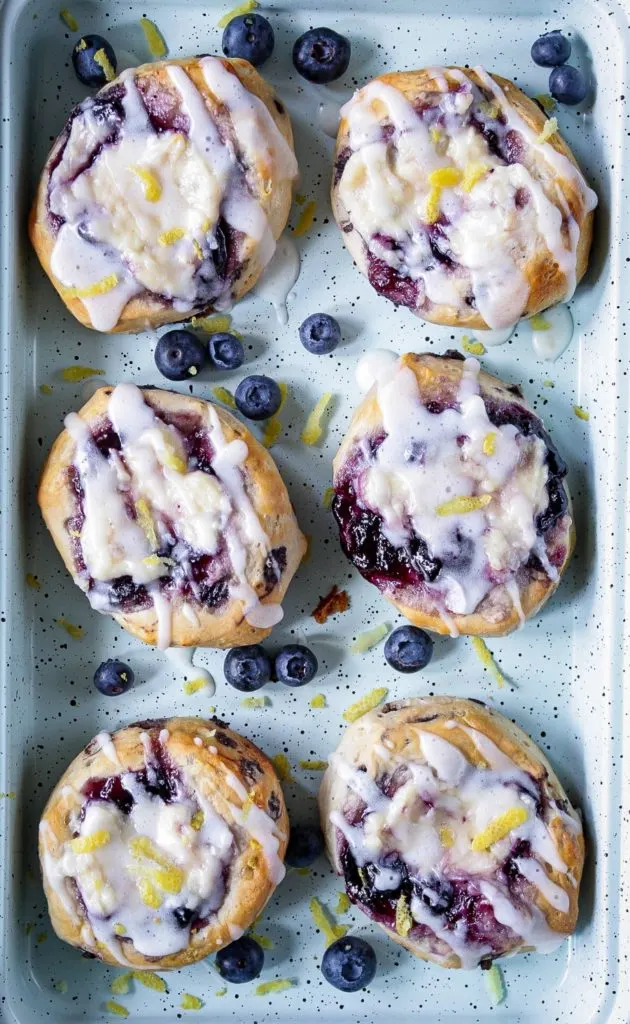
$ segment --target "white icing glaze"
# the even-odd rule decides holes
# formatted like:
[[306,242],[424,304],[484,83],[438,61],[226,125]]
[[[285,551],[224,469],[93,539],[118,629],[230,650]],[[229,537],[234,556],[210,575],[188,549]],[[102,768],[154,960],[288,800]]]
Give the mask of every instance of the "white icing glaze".
[[[189,944],[189,929],[178,924],[173,912],[179,908],[187,908],[203,919],[215,914],[223,902],[225,891],[224,872],[234,858],[234,839],[231,829],[202,795],[190,796],[185,775],[173,802],[167,803],[149,793],[132,772],[121,775],[122,786],[135,799],[130,813],[126,816],[113,804],[100,801],[87,802],[79,830],[81,839],[105,830],[110,841],[89,853],[76,853],[68,840],[54,857],[46,848],[51,834],[46,822],[42,823],[44,843],[43,868],[46,881],[75,920],[79,920],[76,907],[67,887],[69,878],[74,881],[79,890],[87,918],[86,945],[93,948],[96,942],[103,943],[123,965],[128,963],[115,925],[122,926],[126,937],[132,940],[134,947],[145,956],[164,956],[179,952]],[[159,857],[177,873],[175,881],[166,882],[166,889],[159,884],[154,873],[164,867],[150,855],[138,854],[130,844],[139,837],[150,840]],[[143,878],[148,878],[159,894],[162,903],[158,908],[149,906],[141,899],[140,888]],[[147,771],[151,771],[150,746],[146,737]],[[204,815],[199,829],[191,822],[200,811]]]
[[[523,162],[508,163],[491,151],[480,131],[473,127],[472,115],[491,117],[482,92],[463,72],[431,68],[439,91],[429,116],[420,116],[399,90],[376,79],[361,89],[341,111],[347,121],[351,153],[339,181],[339,196],[351,224],[373,254],[408,278],[418,282],[418,309],[447,304],[464,313],[470,309],[466,301],[472,291],[476,308],[491,329],[508,329],[524,314],[530,292],[524,267],[543,244],[567,278],[566,298],[574,293],[579,226],[553,177],[560,176],[574,185],[587,213],[598,201],[577,168],[548,142],[541,142],[514,110],[500,87],[481,69],[476,69],[484,87],[493,97],[503,121],[497,130],[518,132],[526,145]],[[445,167],[465,173],[481,164],[485,170],[468,190],[461,183],[444,187],[438,199],[443,217],[438,230],[442,248],[456,263],[455,271],[433,255],[424,217],[431,188],[429,174]],[[383,138],[382,125],[387,119],[394,127],[393,141]],[[447,78],[459,82],[459,91],[449,91]],[[376,235],[394,242],[382,242]]]
[[559,358],[571,341],[574,330],[573,318],[569,307],[563,304],[547,309],[541,318],[546,326],[542,329],[532,327],[532,346],[538,359],[552,362]]
[[[382,516],[385,536],[395,547],[405,547],[411,529],[426,542],[430,554],[444,562],[437,580],[423,584],[443,615],[472,613],[495,585],[496,576],[515,585],[509,590],[509,602],[521,608],[516,575],[537,545],[536,517],[548,504],[546,446],[538,437],[523,438],[511,423],[495,427],[488,417],[478,384],[479,363],[475,360],[465,360],[458,407],[432,414],[420,401],[417,380],[412,370],[400,364],[393,365],[378,354],[371,354],[357,372],[364,384],[377,378],[376,393],[386,437],[362,473],[359,498]],[[474,511],[441,515],[435,510],[453,498],[490,495],[491,503]],[[470,556],[461,569],[453,564],[452,552],[462,543],[463,538]],[[482,447],[489,434],[494,438],[494,452],[486,455]]]
[[287,299],[298,278],[300,270],[300,257],[296,246],[292,239],[285,233],[278,240],[274,254],[261,277],[252,290],[252,294],[270,303],[275,311],[278,322],[282,325],[288,324]]
[[[468,939],[465,918],[454,923],[434,908],[438,898],[435,883],[460,884],[465,880],[491,904],[497,921],[510,927],[524,944],[546,952],[556,948],[564,935],[552,931],[526,889],[511,890],[500,869],[516,848],[514,864],[520,875],[554,908],[566,914],[571,905],[566,891],[548,877],[548,865],[564,874],[566,870],[548,823],[562,813],[546,792],[542,804],[544,812],[537,810],[542,795],[534,779],[522,770],[483,733],[453,720],[446,725],[464,730],[489,766],[476,768],[454,744],[418,725],[412,725],[420,745],[421,759],[408,760],[377,743],[372,748],[368,771],[359,771],[339,753],[330,755],[330,769],[351,795],[349,806],[358,798],[366,806],[359,825],[351,825],[339,809],[330,812],[330,820],[344,836],[360,869],[369,863],[375,890],[396,891],[403,879],[400,870],[382,864],[387,853],[396,853],[405,863],[416,893],[409,902],[413,921],[428,928],[460,957],[463,968],[474,968],[493,948]],[[483,850],[474,851],[471,842],[502,814],[516,810],[527,815],[525,821]],[[405,775],[392,797],[387,797],[373,779],[385,772],[390,776],[403,771]],[[567,815],[574,830],[577,815]],[[336,806],[348,806],[347,799]]]
[[[129,383],[117,386],[109,399],[107,413],[122,442],[121,453],[111,450],[107,458],[97,449],[87,425],[74,413],[67,417],[66,426],[76,444],[75,460],[83,491],[84,520],[79,538],[88,576],[92,581],[88,594],[94,608],[111,612],[106,584],[121,576],[130,576],[135,584],[145,584],[154,604],[158,622],[158,647],[169,648],[172,637],[172,602],[177,599],[177,590],[163,591],[159,579],[185,571],[190,552],[218,555],[221,543],[226,545],[232,575],[229,585],[231,598],[242,601],[245,615],[252,624],[263,626],[276,624],[282,616],[282,609],[277,604],[261,604],[247,577],[248,559],[259,551],[264,560],[270,544],[246,491],[243,476],[248,447],[240,438],[227,443],[216,410],[208,405],[208,434],[213,448],[212,467],[214,475],[187,467],[183,441],[176,428],[163,422],[144,401],[141,390]],[[156,555],[162,544],[171,544],[173,558],[164,559]],[[138,510],[135,520],[129,513],[130,502]],[[78,582],[86,588],[89,581],[79,576]],[[143,522],[148,514],[153,525]]]
[[395,367],[398,357],[395,353],[388,350],[378,349],[373,349],[364,354],[358,361],[355,371],[355,378],[360,391],[366,394],[374,384],[384,383],[395,371]]
[[[277,825],[269,815],[254,803],[247,804],[245,809],[230,803],[230,810],[235,820],[262,848],[271,880],[276,886],[283,879],[286,872],[283,861],[279,857],[279,850],[281,833]],[[248,796],[247,791],[238,778],[224,767],[225,780],[244,805]]]
[[[52,272],[65,288],[86,289],[116,274],[116,285],[102,294],[81,297],[96,329],[112,330],[128,300],[144,292],[168,298],[183,312],[212,303],[219,309],[231,305],[231,282],[219,280],[211,257],[218,244],[215,230],[220,216],[255,242],[263,266],[270,261],[276,246],[268,220],[247,179],[262,162],[261,181],[255,184],[267,192],[278,184],[296,177],[297,165],[292,151],[262,101],[248,91],[218,58],[205,57],[200,62],[203,77],[213,97],[206,101],[182,66],[168,65],[167,74],[190,124],[187,135],[172,129],[158,133],[153,129],[131,69],[119,76],[125,91],[122,101],[125,117],[112,140],[112,127],[103,116],[95,117],[92,99],[87,100],[73,121],[61,160],[50,175],[50,211],[63,219],[51,257]],[[222,140],[210,108],[219,106],[229,116],[236,144]],[[86,169],[83,163],[98,147],[102,147]],[[147,180],[157,185],[157,196],[147,188]],[[163,241],[168,231],[182,236]]]
[[216,687],[214,678],[208,670],[201,666],[193,665],[194,656],[196,652],[196,648],[168,647],[165,651],[166,656],[170,662],[174,665],[184,678],[189,679],[192,675],[195,678],[203,678],[206,682],[205,695],[211,696],[215,693]]
[[487,330],[479,334],[479,339],[482,340],[484,345],[488,347],[494,347],[499,346],[507,342],[514,332],[516,324],[512,324],[502,329],[492,330]]

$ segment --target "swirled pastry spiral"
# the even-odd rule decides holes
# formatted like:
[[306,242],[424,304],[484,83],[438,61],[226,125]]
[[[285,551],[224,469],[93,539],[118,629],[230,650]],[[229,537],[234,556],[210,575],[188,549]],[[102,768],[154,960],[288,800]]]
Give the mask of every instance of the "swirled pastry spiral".
[[338,523],[342,548],[357,568],[413,623],[441,632],[489,635],[507,634],[537,611],[556,588],[573,547],[574,528],[565,477],[566,466],[539,418],[527,406],[518,387],[509,386],[481,370],[478,362],[455,354],[444,356],[408,354],[380,368],[378,380],[359,407],[334,461],[334,495],[332,509]]
[[66,428],[54,443],[43,471],[38,497],[43,516],[67,567],[96,610],[112,615],[124,628],[146,642],[159,645],[229,647],[258,641],[283,617],[280,602],[307,546],[298,526],[285,486],[271,457],[243,425],[223,409],[199,399],[159,389],[141,389],[131,384],[100,388],[79,412],[66,417]]
[[71,312],[85,325],[106,332],[143,330],[213,309],[226,309],[253,286],[274,252],[275,244],[287,221],[296,169],[289,116],[271,88],[246,60],[205,57],[157,62],[128,70],[76,107],[48,157],[31,215],[30,235],[43,267]]
[[51,795],[39,824],[40,861],[52,924],[59,937],[110,964],[146,969],[176,968],[197,961],[237,938],[252,924],[284,875],[283,859],[288,836],[288,822],[281,789],[272,765],[257,747],[216,720],[178,718],[132,724],[111,735],[99,733],[69,766]]
[[552,952],[575,927],[584,850],[581,824],[549,762],[528,736],[508,719],[475,701],[442,696],[403,700],[383,706],[350,725],[330,762],[318,796],[330,861],[344,880],[349,898],[395,940],[421,958],[449,968],[470,968],[519,951]]
[[508,81],[483,71],[451,67],[385,74],[361,88],[344,108],[338,134],[332,195],[333,210],[345,243],[359,267],[377,291],[429,321],[478,329],[507,327],[558,302],[570,298],[587,265],[596,197],[585,181],[568,146],[534,102]]

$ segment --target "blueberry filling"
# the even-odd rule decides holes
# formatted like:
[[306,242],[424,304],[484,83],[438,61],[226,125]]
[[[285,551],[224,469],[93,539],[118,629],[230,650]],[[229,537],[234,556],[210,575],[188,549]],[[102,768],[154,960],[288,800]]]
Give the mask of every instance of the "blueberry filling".
[[263,568],[263,576],[266,588],[266,593],[270,593],[279,582],[286,568],[287,562],[287,558],[286,547],[282,546],[271,550],[266,559]]
[[[211,610],[218,610],[228,601],[231,572],[226,546],[222,543],[213,555],[193,551],[183,541],[172,535],[170,540],[162,543],[157,553],[159,557],[176,562],[175,566],[165,566],[165,574],[154,583],[166,596],[172,596],[176,590],[184,600],[193,601]],[[110,581],[96,581],[88,575],[79,537],[84,523],[83,490],[78,468],[73,464],[66,472],[76,511],[66,522],[70,538],[76,573],[86,581],[88,594],[98,588],[100,604],[103,599],[114,613],[130,613],[145,610],[152,606],[153,599],[146,585],[135,583],[131,576],[125,574]],[[207,431],[200,425],[197,417],[189,414],[166,414],[151,407],[157,418],[177,429],[184,446],[189,471],[196,470],[215,476],[212,466],[214,451]],[[124,466],[125,461],[122,441],[109,419],[103,418],[92,430],[94,445],[105,458],[115,451]],[[278,548],[269,553],[264,571],[265,585],[270,593],[286,567],[286,548]],[[129,518],[136,518],[136,511],[130,498],[128,505]],[[165,522],[165,526],[172,533],[172,524]]]
[[367,254],[368,268],[368,278],[375,290],[397,304],[412,308],[417,307],[418,293],[418,284],[410,278],[400,273],[368,250]]
[[[145,767],[133,773],[136,784],[142,787],[151,797],[156,797],[168,805],[176,800],[183,790],[180,773],[173,766],[162,745],[155,736],[151,736],[150,757]],[[104,778],[90,778],[84,785],[81,792],[85,798],[81,813],[83,818],[88,803],[92,801],[100,801],[114,804],[122,814],[129,815],[135,803],[133,796],[125,786],[121,775]]]

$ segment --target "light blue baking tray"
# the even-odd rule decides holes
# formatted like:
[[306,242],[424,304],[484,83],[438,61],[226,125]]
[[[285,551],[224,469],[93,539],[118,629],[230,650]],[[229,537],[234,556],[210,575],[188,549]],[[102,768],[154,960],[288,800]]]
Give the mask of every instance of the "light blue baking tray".
[[[413,959],[354,911],[346,916],[354,931],[374,941],[380,967],[369,990],[346,997],[327,985],[318,968],[325,945],[307,910],[312,894],[331,907],[341,887],[323,859],[308,876],[291,872],[270,903],[259,928],[273,940],[261,979],[294,978],[291,991],[256,997],[254,984],[223,988],[211,961],[168,975],[168,995],[138,987],[123,1001],[136,1021],[178,1020],[182,991],[200,995],[206,1005],[191,1018],[204,1022],[429,1021],[626,1022],[630,1021],[628,872],[629,730],[624,704],[623,665],[629,611],[623,585],[627,553],[629,308],[628,3],[606,0],[389,0],[326,0],[264,4],[276,32],[276,50],[264,70],[292,111],[302,176],[300,192],[318,201],[314,227],[299,243],[303,268],[283,328],[263,300],[249,297],[235,309],[234,320],[249,345],[247,371],[268,372],[289,385],[281,438],[273,450],[314,551],[290,589],[277,640],[304,639],[316,649],[323,670],[317,682],[301,692],[275,686],[267,710],[244,711],[238,694],[222,682],[222,654],[209,651],[196,656],[217,675],[217,694],[188,697],[164,656],[138,644],[91,609],[65,572],[36,510],[35,488],[42,461],[66,414],[86,398],[86,386],[62,382],[59,371],[75,362],[105,370],[104,380],[161,384],[152,356],[154,336],[98,336],[69,318],[29,249],[26,214],[41,165],[70,108],[85,95],[69,63],[73,38],[51,0],[0,1],[2,135],[1,306],[1,612],[0,792],[17,794],[0,800],[1,1019],[14,1022],[102,1021],[114,973],[57,941],[48,921],[38,875],[35,835],[39,814],[57,776],[93,734],[148,715],[209,714],[209,705],[271,754],[286,752],[296,779],[283,787],[296,820],[314,817],[318,778],[298,768],[299,759],[324,758],[339,742],[342,709],[375,684],[389,686],[391,697],[442,692],[485,699],[518,721],[549,754],[570,794],[583,807],[589,851],[577,934],[553,956],[529,955],[503,962],[508,997],[498,1008],[491,1005],[481,972],[446,972]],[[578,547],[561,589],[541,616],[511,637],[490,644],[511,684],[499,692],[465,640],[438,640],[434,660],[421,676],[400,677],[386,666],[380,648],[363,656],[349,653],[353,636],[378,622],[396,622],[396,616],[342,559],[330,515],[321,505],[332,457],[358,396],[353,373],[357,359],[369,346],[441,351],[462,341],[454,332],[426,324],[376,296],[352,265],[330,213],[328,191],[332,145],[318,121],[319,92],[292,72],[291,43],[306,27],[327,24],[352,38],[353,56],[348,74],[330,93],[341,98],[378,72],[443,63],[479,64],[512,78],[531,95],[547,91],[546,73],[531,62],[528,47],[541,32],[558,26],[570,32],[578,64],[594,71],[595,103],[586,113],[561,108],[559,122],[600,198],[591,270],[571,304],[577,330],[571,347],[552,367],[534,360],[528,326],[483,359],[488,368],[523,385],[569,462],[578,528]],[[220,50],[222,4],[198,0],[130,2],[73,0],[69,5],[82,31],[106,34],[126,64],[150,59],[138,20],[144,13],[160,26],[173,57]],[[296,338],[299,322],[316,309],[333,313],[343,325],[344,344],[334,355],[319,359],[306,354]],[[132,664],[139,684],[119,701],[101,697],[90,682],[96,664],[113,653]],[[298,440],[306,415],[324,389],[337,395],[325,443],[309,450]],[[319,628],[309,613],[334,582],[349,589],[352,609]],[[238,374],[196,380],[194,393],[209,398],[212,383],[234,388]],[[55,624],[61,616],[85,629],[77,642]],[[313,693],[325,692],[328,709],[310,710]],[[591,413],[587,424],[572,413],[577,402]],[[26,587],[27,572],[42,580],[38,591]]]

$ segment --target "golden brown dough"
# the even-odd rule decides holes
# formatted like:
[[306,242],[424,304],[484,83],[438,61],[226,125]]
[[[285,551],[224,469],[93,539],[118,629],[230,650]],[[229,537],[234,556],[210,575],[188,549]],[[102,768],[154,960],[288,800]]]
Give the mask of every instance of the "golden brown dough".
[[[548,120],[540,108],[509,80],[477,69],[453,67],[383,74],[363,88],[344,109],[337,140],[331,205],[347,246],[356,263],[377,290],[429,322],[473,329],[502,328],[569,298],[586,271],[592,236],[595,196],[586,184],[570,149],[556,130],[543,145],[535,142]],[[364,134],[368,144],[374,143],[379,127],[403,116],[390,113],[380,87],[394,90],[400,101],[406,101],[407,121],[416,108],[430,127],[431,155],[410,145],[403,156],[396,153],[396,132],[387,149],[387,171],[370,155],[370,167],[352,164],[351,119],[358,100],[374,91],[371,131]],[[457,188],[458,204],[449,209],[450,218],[426,216],[425,198],[430,192],[429,174],[437,165],[461,170],[460,185],[449,183],[446,188]],[[481,310],[494,310],[484,294],[495,287],[498,273],[513,263],[518,271],[504,277],[504,298],[503,323],[488,321]],[[492,174],[482,174],[485,165],[506,169],[499,173],[513,176],[505,193],[487,192]],[[501,97],[504,110],[513,112],[515,135],[505,138],[510,126],[491,116],[494,99],[489,83]],[[462,211],[475,210],[477,203],[480,217],[467,242],[456,233]],[[473,101],[475,130],[469,112],[454,107],[470,84],[481,91],[481,108]],[[458,112],[471,135],[465,146],[446,151]],[[536,204],[546,203],[546,211],[538,216],[538,228],[524,235],[523,218],[532,212],[532,187],[536,193]],[[375,202],[382,204],[383,217],[366,202],[366,183],[373,182]],[[452,107],[436,121],[431,111],[436,104],[445,104],[445,93]],[[497,235],[505,240],[503,259],[493,258]],[[505,201],[506,216],[499,226],[492,214]],[[435,268],[434,286],[421,287],[429,267]],[[416,252],[424,230],[432,248]],[[415,233],[415,253],[406,247],[410,232]],[[469,248],[476,239],[480,241],[479,250]],[[549,239],[553,237],[558,245],[550,250]],[[366,128],[357,118],[358,134]],[[484,138],[494,139],[492,152]],[[482,272],[487,259],[487,280]],[[531,135],[523,141],[522,129]],[[398,233],[389,230],[394,221]],[[478,129],[482,119],[485,135]],[[368,234],[360,226],[364,219]]]
[[[246,563],[243,578],[264,609],[280,604],[305,551],[306,542],[298,527],[287,491],[270,454],[236,418],[220,407],[186,395],[159,389],[138,390],[128,385],[132,389],[126,403],[139,393],[160,418],[184,427],[190,434],[200,426],[207,429],[209,412],[216,416],[225,443],[244,442],[247,452],[241,471],[246,497],[266,539],[263,543],[245,543]],[[170,592],[170,634],[167,645],[229,647],[257,642],[269,634],[271,626],[253,626],[244,615],[245,601],[237,594],[238,575],[228,559],[219,579],[208,577],[209,585],[225,583],[224,591],[198,592],[197,598],[186,583],[186,595],[181,589]],[[66,428],[53,445],[41,476],[38,499],[46,524],[69,572],[85,592],[90,587],[89,576],[80,563],[83,559],[81,514],[74,483],[77,442]],[[159,615],[151,599],[138,602],[136,593],[118,606],[110,591],[105,602],[93,601],[99,609],[113,615],[122,627],[146,643],[159,643]],[[79,412],[80,419],[97,433],[106,424],[113,388],[105,387],[98,390]],[[109,545],[118,543],[121,530],[111,529]],[[149,512],[155,516],[150,500],[145,497]],[[187,473],[193,472],[193,464],[189,457]],[[176,549],[169,556],[172,562],[177,559]],[[182,522],[187,523],[190,517],[184,512]],[[184,552],[182,565],[191,552]],[[240,523],[238,509],[232,509]],[[170,473],[167,465],[161,472]],[[164,576],[169,576],[167,563]]]
[[[545,531],[535,565],[528,564],[529,547],[511,571],[500,574],[474,609],[462,614],[446,605],[439,595],[440,581],[448,570],[447,564],[429,587],[421,577],[407,584],[396,582],[405,569],[386,570],[369,550],[370,537],[365,537],[360,521],[363,499],[355,500],[364,486],[363,475],[379,456],[358,457],[369,439],[382,437],[385,430],[378,388],[372,388],[356,411],[333,464],[336,495],[332,508],[339,524],[342,547],[364,576],[376,584],[383,593],[410,622],[437,632],[499,637],[509,633],[537,612],[558,586],[574,545],[575,534],[568,491],[564,477],[566,467],[553,446],[540,421],[528,406],[518,389],[481,370],[478,375],[478,386],[487,410],[492,410],[493,421],[487,424],[489,434],[498,434],[493,423],[514,424],[527,452],[537,436],[547,447],[547,490],[536,487],[545,505],[550,486],[556,487],[562,511]],[[470,364],[460,358],[409,353],[401,357],[398,366],[404,373],[414,373],[419,400],[425,408],[443,410],[458,406],[465,367]],[[526,493],[539,465],[543,450],[539,446],[538,462],[533,462],[531,474],[523,478],[519,491]],[[470,472],[474,474],[485,461],[477,449],[473,454]],[[435,490],[429,473],[426,489],[417,496],[419,501],[426,495],[433,501]],[[452,457],[452,452],[435,458],[435,481],[446,459]],[[509,522],[500,524],[503,537],[509,537]],[[410,427],[410,441],[425,443]],[[458,553],[464,551],[465,545],[460,539],[455,549]],[[541,555],[551,560],[545,569],[540,561]],[[394,472],[395,467],[385,463],[384,470]],[[379,511],[368,500],[367,505],[378,515]],[[538,518],[541,513],[533,506],[532,514]],[[468,429],[462,419],[461,434]],[[498,491],[500,500],[505,488]]]
[[[249,139],[232,122],[229,108],[214,96],[203,75],[203,58],[186,58],[149,63],[124,73],[97,93],[96,102],[106,103],[109,95],[115,96],[114,107],[119,104],[118,94],[132,82],[139,84],[146,99],[157,106],[157,118],[168,116],[167,128],[174,140],[187,135],[181,123],[182,99],[169,76],[169,68],[182,68],[198,91],[213,121],[228,136],[243,169],[241,208],[249,195],[258,203],[273,239],[278,239],[286,224],[292,199],[292,183],[296,173],[291,124],[286,108],[276,97],[273,89],[247,60],[212,57],[237,78],[247,92],[261,101],[288,148],[277,160],[269,131],[257,134],[255,153]],[[171,301],[169,297],[145,287],[130,297],[113,326],[101,327],[93,323],[89,311],[80,297],[76,297],[53,273],[51,264],[59,223],[51,216],[49,194],[51,177],[63,156],[76,110],[53,146],[42,175],[30,216],[29,229],[31,239],[44,270],[69,310],[85,326],[113,332],[141,331],[211,312],[214,307],[213,301],[204,301],[202,290],[194,301]],[[270,257],[269,240],[263,232],[260,238],[241,232],[240,238],[230,240],[236,251],[219,302],[222,308],[245,295],[255,284]],[[120,201],[129,202],[131,218],[137,207],[148,221],[165,196],[153,204],[141,201],[138,181],[127,166]],[[142,244],[124,251],[127,265],[143,261]],[[156,160],[156,174],[166,169],[167,160]],[[204,255],[211,262],[212,242]],[[206,247],[202,232],[196,242]],[[81,106],[90,106],[95,101],[91,98]],[[211,223],[209,239],[216,225]],[[199,181],[199,169],[193,175]]]
[[[253,744],[216,719],[176,718],[129,725],[110,736],[102,732],[70,764],[49,798],[40,823],[39,846],[44,885],[52,924],[61,939],[115,966],[162,970],[185,966],[206,957],[242,934],[258,917],[284,873],[283,862],[289,826],[281,788],[269,759]],[[89,852],[89,836],[102,841],[103,823],[109,825],[108,841]],[[135,946],[133,935],[141,948],[180,947],[169,953],[144,953]],[[215,884],[205,887],[198,865],[202,864]],[[101,899],[110,911],[106,916],[95,913]],[[72,843],[86,844],[88,852],[77,855]],[[215,844],[216,856],[208,849]]]
[[[575,929],[584,852],[581,823],[546,756],[518,726],[478,701],[438,695],[391,702],[355,721],[346,731],[322,781],[318,802],[330,860],[337,873],[343,875],[351,900],[382,925],[388,936],[419,957],[449,968],[472,967],[504,955],[536,948],[548,952]],[[471,842],[496,820],[503,821],[503,836],[475,851]],[[528,817],[507,831],[507,807]],[[393,851],[408,865],[401,876]],[[399,877],[386,878],[382,865],[388,864]]]

